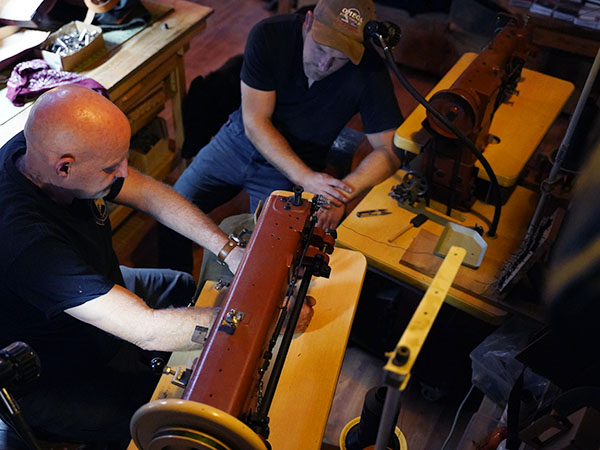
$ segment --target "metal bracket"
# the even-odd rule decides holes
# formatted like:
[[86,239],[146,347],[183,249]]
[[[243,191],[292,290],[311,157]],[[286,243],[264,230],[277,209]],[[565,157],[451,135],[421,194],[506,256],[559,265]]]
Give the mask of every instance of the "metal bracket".
[[227,312],[220,325],[219,330],[223,331],[229,334],[233,334],[235,331],[238,325],[242,320],[246,313],[232,309]]

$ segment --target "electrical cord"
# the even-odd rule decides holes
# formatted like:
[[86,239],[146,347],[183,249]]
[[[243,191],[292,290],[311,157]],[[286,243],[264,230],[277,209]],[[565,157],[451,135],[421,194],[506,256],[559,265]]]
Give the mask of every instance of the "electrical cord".
[[449,432],[445,440],[440,449],[441,450],[445,450],[446,447],[449,442],[452,435],[454,431],[459,417],[462,409],[467,400],[471,394],[475,386],[472,384],[469,390],[463,399],[460,405],[459,406],[454,418],[453,423]]
[[495,174],[488,161],[478,149],[473,142],[469,139],[456,127],[434,108],[429,103],[421,94],[417,92],[414,88],[399,70],[391,52],[382,35],[378,30],[377,26],[369,28],[370,21],[365,28],[367,36],[378,40],[377,45],[383,49],[386,63],[405,89],[423,106],[437,119],[460,139],[474,155],[481,164],[490,179],[494,206],[494,215],[487,234],[491,237],[495,237],[501,213],[501,201],[499,185]]

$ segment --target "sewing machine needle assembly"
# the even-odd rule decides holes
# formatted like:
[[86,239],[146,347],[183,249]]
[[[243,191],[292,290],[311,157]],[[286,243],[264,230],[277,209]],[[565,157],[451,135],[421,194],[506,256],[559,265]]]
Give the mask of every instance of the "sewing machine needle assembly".
[[388,244],[392,242],[409,230],[414,227],[417,228],[419,227],[429,219],[425,214],[418,214],[404,227],[401,230],[388,240]]
[[373,210],[365,210],[357,212],[356,215],[358,217],[365,217],[383,215],[392,214],[386,209],[375,209]]

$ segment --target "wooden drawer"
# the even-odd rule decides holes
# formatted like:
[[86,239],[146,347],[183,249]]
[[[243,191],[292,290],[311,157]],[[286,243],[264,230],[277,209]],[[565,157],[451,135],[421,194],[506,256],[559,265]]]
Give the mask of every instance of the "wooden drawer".
[[136,134],[161,112],[165,105],[167,98],[163,82],[154,88],[147,96],[144,100],[126,113],[130,123],[132,135]]
[[[142,79],[123,94],[116,98],[112,99],[115,104],[126,114],[133,109],[146,100],[150,94],[156,90],[159,85],[166,89],[171,73],[177,69],[178,56],[174,55],[161,65],[155,70],[149,73]],[[165,97],[171,97],[168,93],[170,90],[165,90]]]

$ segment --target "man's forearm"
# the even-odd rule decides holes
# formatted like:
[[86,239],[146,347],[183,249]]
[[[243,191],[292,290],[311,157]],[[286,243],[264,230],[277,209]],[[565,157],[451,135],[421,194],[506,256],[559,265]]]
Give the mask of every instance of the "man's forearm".
[[197,308],[193,307],[183,308],[152,309],[141,299],[121,286],[115,285],[108,293],[75,307],[64,311],[75,318],[98,328],[147,350],[170,351],[186,350],[200,347],[200,344],[191,341],[196,326],[210,327],[216,315],[214,308]]
[[391,176],[400,166],[400,160],[396,157],[383,150],[374,150],[361,162],[357,168],[343,179],[343,181],[354,188],[351,198],[353,198]]
[[273,125],[268,118],[249,120],[245,126],[246,132],[250,140],[266,159],[295,184],[300,185],[308,192],[315,194],[323,195],[337,205],[347,202],[347,194],[353,190],[342,181],[323,172],[316,172],[309,168],[291,148],[285,139]]
[[387,131],[366,135],[374,150],[364,159],[361,162],[356,169],[343,179],[343,181],[353,187],[352,198],[356,197],[368,189],[388,178],[400,168],[402,160],[400,156],[394,149],[392,141],[395,130],[387,130]]
[[241,81],[242,115],[245,134],[259,152],[275,167],[293,182],[297,183],[313,171],[306,165],[294,151],[284,137],[273,124],[271,119],[275,110],[277,96],[275,91],[264,91],[255,89]]
[[154,317],[155,328],[154,333],[148,333],[141,342],[135,343],[140,347],[149,350],[180,351],[200,348],[202,343],[191,341],[196,327],[210,328],[218,312],[218,309],[212,308],[203,308],[189,307],[184,308],[153,310],[152,313]]
[[153,310],[148,310],[148,321],[144,323],[143,331],[131,336],[125,336],[125,338],[142,349],[158,351],[181,351],[197,349],[201,348],[202,342],[191,341],[196,327],[210,328],[218,312],[216,308],[205,308],[188,307],[184,308],[173,308]]
[[303,185],[304,189],[315,194],[323,195],[331,201],[338,205],[346,201],[346,193],[352,189],[336,178],[326,174],[314,171],[306,164],[302,160],[279,131],[274,126],[271,119],[276,105],[276,91],[262,91],[251,88],[242,81],[242,112],[244,124],[244,128],[246,135],[258,151],[276,168],[295,184]]
[[152,178],[130,169],[130,174],[124,184],[123,189],[116,199],[119,202],[140,210],[150,215],[158,221],[168,227],[192,240],[216,255],[228,240],[227,236],[200,210],[170,187]]
[[269,119],[265,118],[245,122],[245,131],[248,138],[259,152],[275,167],[294,183],[298,183],[313,172],[300,158],[293,150],[287,141],[283,136],[275,127]]

